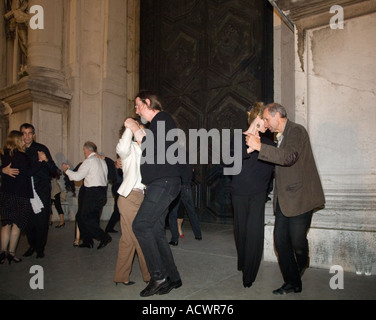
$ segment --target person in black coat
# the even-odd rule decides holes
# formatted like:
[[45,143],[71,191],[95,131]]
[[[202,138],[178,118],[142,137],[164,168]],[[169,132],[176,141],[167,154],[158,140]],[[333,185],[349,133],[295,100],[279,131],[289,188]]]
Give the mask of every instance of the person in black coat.
[[[132,225],[134,233],[144,254],[147,265],[151,278],[146,288],[140,292],[141,297],[166,294],[172,290],[182,286],[182,282],[174,260],[173,255],[167,240],[164,228],[166,218],[170,204],[180,194],[181,184],[181,173],[178,164],[171,164],[165,161],[168,148],[175,142],[167,139],[167,132],[176,129],[176,124],[171,115],[163,110],[159,97],[149,91],[142,91],[135,97],[136,113],[151,124],[142,142],[146,146],[142,156],[146,161],[141,165],[142,184],[146,185],[146,194]],[[153,147],[147,146],[150,141]],[[159,155],[165,158],[160,160]],[[151,156],[147,154],[151,151]]]
[[[242,169],[239,174],[232,177],[231,188],[231,192],[234,215],[234,232],[235,240],[238,256],[238,270],[241,270],[243,274],[243,283],[244,287],[250,287],[256,278],[263,253],[264,237],[265,204],[270,188],[270,183],[274,168],[272,164],[258,160],[258,152],[249,153],[250,151],[245,142],[246,132],[242,137],[242,152],[243,158],[242,165]],[[263,134],[266,130],[262,119],[263,103],[255,103],[252,108],[248,113],[249,117],[248,121],[250,126],[247,132],[252,131],[253,134],[259,135],[262,142],[273,146],[274,142]]]
[[30,166],[30,162],[25,152],[22,133],[18,131],[11,131],[7,137],[5,147],[0,152],[1,156],[2,168],[9,167],[17,168],[16,174],[12,175],[4,174],[2,178],[2,183],[0,189],[0,212],[2,228],[1,233],[1,240],[0,263],[4,263],[6,257],[10,264],[12,261],[16,263],[23,261],[16,257],[15,251],[20,237],[20,233],[26,229],[30,218],[33,213],[32,207],[30,199],[34,198],[31,179],[32,174],[40,167],[41,163],[40,161],[34,164],[34,168]]
[[44,251],[47,241],[51,203],[51,178],[55,175],[58,170],[58,168],[52,158],[49,150],[46,146],[35,141],[35,127],[27,122],[19,127],[23,135],[23,139],[26,149],[26,155],[27,155],[31,165],[33,167],[35,163],[39,161],[39,158],[42,154],[44,160],[37,171],[32,175],[35,190],[43,205],[41,212],[32,215],[26,231],[29,247],[23,256],[26,257],[31,256],[36,250],[37,254],[37,258],[44,258]]

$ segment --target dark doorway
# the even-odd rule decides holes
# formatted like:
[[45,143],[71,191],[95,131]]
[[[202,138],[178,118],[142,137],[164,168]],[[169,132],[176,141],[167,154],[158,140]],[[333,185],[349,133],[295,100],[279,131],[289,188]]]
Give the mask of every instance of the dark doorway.
[[[189,129],[245,129],[247,125],[246,109],[256,101],[272,102],[273,96],[273,7],[265,0],[141,0],[141,33],[140,88],[152,90],[158,93],[162,98],[165,110],[174,115],[187,135]],[[229,185],[231,177],[223,175],[223,167],[219,165],[195,165],[195,190],[196,204],[202,221],[232,222],[232,209]]]

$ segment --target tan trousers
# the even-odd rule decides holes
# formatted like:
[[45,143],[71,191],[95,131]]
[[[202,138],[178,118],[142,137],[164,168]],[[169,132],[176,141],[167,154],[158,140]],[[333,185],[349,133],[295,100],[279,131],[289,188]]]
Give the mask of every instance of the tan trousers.
[[135,253],[137,254],[143,280],[146,282],[150,281],[150,275],[141,249],[132,229],[132,224],[144,197],[143,193],[136,191],[132,191],[127,198],[119,195],[118,204],[120,215],[120,220],[122,235],[119,241],[118,257],[114,279],[115,282],[130,282],[130,274],[132,269],[132,265]]

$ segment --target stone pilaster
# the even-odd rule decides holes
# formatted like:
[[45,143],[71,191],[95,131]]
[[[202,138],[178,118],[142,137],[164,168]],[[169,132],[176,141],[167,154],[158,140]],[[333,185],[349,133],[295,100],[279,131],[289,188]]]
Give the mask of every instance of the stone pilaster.
[[[374,160],[376,156],[371,133],[376,115],[375,102],[375,54],[376,42],[371,32],[375,27],[375,6],[365,2],[344,8],[345,13],[359,13],[351,16],[345,15],[344,29],[332,29],[329,23],[331,16],[328,9],[323,11],[322,15],[308,14],[295,20],[295,121],[305,126],[309,133],[313,150],[325,193],[326,201],[325,209],[316,212],[313,217],[311,230],[308,235],[310,246],[311,265],[315,267],[329,268],[333,265],[340,265],[347,271],[353,272],[368,265],[376,259],[376,165]],[[271,207],[267,207],[265,253],[265,260],[276,260],[273,244],[273,231],[274,219]],[[292,7],[289,13],[291,17],[297,16]],[[306,5],[301,0],[300,5]]]
[[0,99],[5,100],[11,107],[13,112],[9,119],[9,129],[18,129],[23,122],[31,122],[35,127],[38,141],[48,146],[55,161],[60,164],[67,151],[68,119],[68,105],[73,95],[65,83],[65,78],[62,70],[63,2],[59,0],[29,0],[29,8],[35,5],[40,5],[43,9],[44,29],[36,29],[28,28],[28,53],[26,75],[15,83],[0,90]]

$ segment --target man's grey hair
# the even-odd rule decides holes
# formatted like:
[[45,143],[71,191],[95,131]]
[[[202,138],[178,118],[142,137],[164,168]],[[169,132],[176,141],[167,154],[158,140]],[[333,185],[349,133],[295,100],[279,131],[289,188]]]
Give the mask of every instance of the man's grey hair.
[[83,147],[86,148],[91,151],[96,153],[97,151],[97,147],[93,142],[89,141],[85,142],[85,143]]
[[285,108],[281,105],[277,103],[270,103],[272,104],[268,104],[265,108],[265,110],[268,110],[269,112],[273,117],[278,113],[280,114],[281,118],[287,118],[287,112]]

